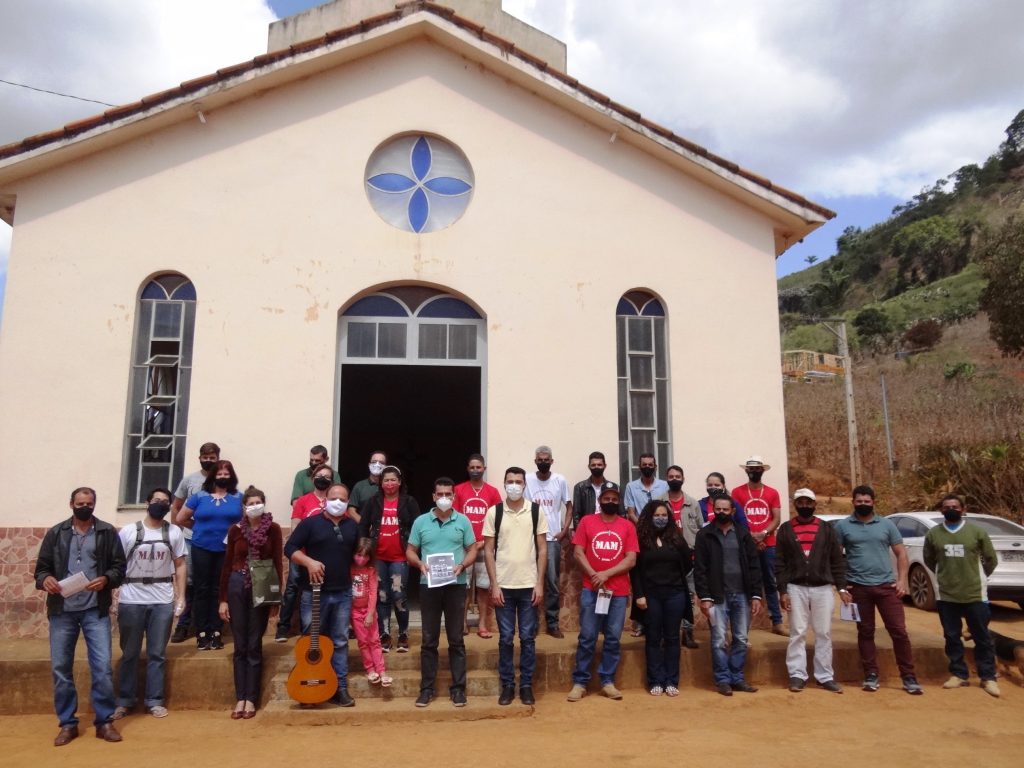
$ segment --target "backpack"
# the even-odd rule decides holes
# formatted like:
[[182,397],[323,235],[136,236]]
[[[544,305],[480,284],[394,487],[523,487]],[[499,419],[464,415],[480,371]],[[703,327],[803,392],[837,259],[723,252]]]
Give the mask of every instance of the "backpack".
[[[497,559],[498,549],[498,541],[500,528],[503,515],[503,505],[500,501],[495,507],[494,534],[494,543],[495,559]],[[536,540],[539,518],[539,505],[535,502],[531,502],[531,510],[533,537],[534,548],[536,546]]]
[[[136,540],[126,555],[126,564],[130,564],[133,553],[144,543],[145,531],[142,521],[136,521]],[[171,583],[174,575],[163,577],[126,577],[122,583],[141,583],[145,584],[164,583]],[[169,534],[169,524],[162,520],[161,529],[162,536],[160,541],[151,542],[151,547],[162,543],[167,549],[169,554],[173,555]]]

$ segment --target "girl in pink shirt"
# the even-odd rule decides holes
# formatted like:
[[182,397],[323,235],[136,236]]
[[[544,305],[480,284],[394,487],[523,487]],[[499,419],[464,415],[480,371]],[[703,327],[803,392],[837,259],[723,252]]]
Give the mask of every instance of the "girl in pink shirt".
[[380,638],[377,631],[376,612],[378,585],[378,578],[376,566],[373,562],[373,541],[368,538],[361,538],[355,551],[351,568],[352,609],[351,620],[369,683],[390,687],[393,680],[386,672]]

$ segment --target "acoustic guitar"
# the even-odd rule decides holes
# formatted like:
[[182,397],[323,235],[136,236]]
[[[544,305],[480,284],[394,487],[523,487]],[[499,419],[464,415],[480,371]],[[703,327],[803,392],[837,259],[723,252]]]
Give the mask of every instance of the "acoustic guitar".
[[295,655],[295,665],[288,677],[287,690],[290,697],[301,704],[317,704],[325,702],[336,693],[338,685],[337,676],[331,664],[334,647],[331,639],[320,637],[320,585],[312,585],[312,617],[309,635],[304,635],[298,638],[294,651]]

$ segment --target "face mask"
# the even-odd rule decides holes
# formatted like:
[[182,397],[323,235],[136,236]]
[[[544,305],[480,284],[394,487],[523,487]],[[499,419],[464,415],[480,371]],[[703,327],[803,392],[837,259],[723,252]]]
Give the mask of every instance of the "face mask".
[[670,491],[677,492],[682,489],[683,481],[679,480],[668,480],[668,486]]
[[450,497],[440,497],[435,501],[435,505],[441,512],[446,512],[452,507],[453,501]]
[[384,464],[380,462],[371,462],[368,466],[370,474],[375,477],[381,475],[384,468]]
[[215,486],[222,489],[227,488],[230,484],[230,478],[215,478],[214,482]]
[[814,516],[815,511],[815,507],[797,507],[796,511],[799,518],[806,520],[808,520]]
[[332,482],[332,479],[327,477],[322,476],[314,477],[313,482],[314,487],[319,490],[325,490],[329,488]]
[[751,471],[747,473],[750,482],[756,483],[760,482],[763,475],[763,471]]
[[75,507],[73,510],[73,514],[76,519],[80,521],[88,521],[93,516],[94,508],[90,506],[88,507]]
[[255,520],[261,517],[265,509],[265,505],[261,503],[247,506],[245,509],[245,513],[250,519]]
[[942,513],[945,520],[950,523],[958,523],[962,518],[962,511],[958,509],[943,509]]
[[601,502],[600,505],[602,513],[610,515],[618,515],[620,507],[618,502]]
[[645,478],[650,478],[654,476],[656,467],[640,467],[640,474]]
[[715,487],[706,487],[706,492],[708,497],[712,497],[723,492],[722,489]]
[[510,483],[505,486],[506,495],[510,500],[515,501],[522,498],[524,490],[523,486],[516,483]]
[[357,566],[363,567],[367,565],[370,559],[365,555],[354,555],[354,561]]
[[665,529],[669,523],[668,518],[662,517],[656,517],[652,519],[652,523],[655,529],[660,530]]
[[474,480],[478,480],[482,478],[484,473],[483,470],[468,470],[468,475],[470,479]]
[[336,500],[327,500],[325,507],[327,512],[334,517],[339,517],[345,513],[348,505],[347,501],[334,499]]
[[590,470],[591,476],[596,479],[603,478],[604,468],[596,468],[592,467]]
[[538,472],[542,473],[546,473],[550,470],[551,466],[551,462],[536,462]]
[[216,461],[201,461],[200,464],[202,470],[208,472],[212,470],[216,467]]
[[868,517],[873,513],[874,509],[873,505],[866,504],[854,505],[854,511],[856,515],[863,517]]
[[170,504],[167,502],[153,502],[148,505],[147,511],[150,517],[161,521],[168,513],[170,509]]
[[715,511],[715,515],[714,522],[719,525],[724,526],[731,522],[732,516],[731,512],[726,513],[726,512]]

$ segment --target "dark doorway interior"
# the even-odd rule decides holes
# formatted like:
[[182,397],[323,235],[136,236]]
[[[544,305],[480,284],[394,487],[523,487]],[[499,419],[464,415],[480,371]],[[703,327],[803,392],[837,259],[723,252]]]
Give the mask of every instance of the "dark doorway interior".
[[390,462],[401,468],[408,491],[425,511],[431,506],[432,483],[436,477],[448,475],[458,482],[464,480],[467,455],[481,449],[480,419],[481,415],[481,369],[477,367],[401,365],[366,365],[345,363],[342,368],[339,416],[339,471],[345,482],[353,484],[367,475],[367,461],[371,451],[378,449],[386,451]]

